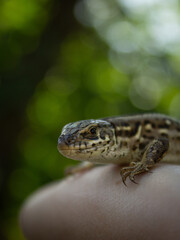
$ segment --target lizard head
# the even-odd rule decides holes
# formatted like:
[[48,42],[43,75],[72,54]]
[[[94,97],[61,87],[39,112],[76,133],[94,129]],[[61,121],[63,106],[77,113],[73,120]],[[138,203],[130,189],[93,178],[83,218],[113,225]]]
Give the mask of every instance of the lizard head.
[[92,120],[86,120],[75,122],[65,125],[58,140],[58,149],[61,154],[72,159],[80,160],[89,161],[95,162],[100,160],[103,151],[104,152],[109,151],[110,147],[114,144],[114,128],[112,124],[106,121],[102,120],[96,120],[90,119]]

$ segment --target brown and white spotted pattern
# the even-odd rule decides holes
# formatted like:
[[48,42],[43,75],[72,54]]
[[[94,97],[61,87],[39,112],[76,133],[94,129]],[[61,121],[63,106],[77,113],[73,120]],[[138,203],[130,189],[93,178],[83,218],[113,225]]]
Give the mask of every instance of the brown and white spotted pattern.
[[88,161],[96,163],[101,163],[130,164],[130,166],[122,169],[121,173],[124,183],[128,176],[133,182],[135,175],[148,170],[157,162],[161,160],[167,162],[178,163],[180,158],[180,122],[165,115],[157,114],[144,114],[140,115],[119,117],[113,117],[96,120],[85,120],[67,124],[63,129],[58,141],[58,150],[65,156],[74,159],[84,161]]

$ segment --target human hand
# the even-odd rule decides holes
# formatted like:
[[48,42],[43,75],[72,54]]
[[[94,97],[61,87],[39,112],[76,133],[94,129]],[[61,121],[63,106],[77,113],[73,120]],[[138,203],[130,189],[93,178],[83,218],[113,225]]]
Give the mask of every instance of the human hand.
[[162,164],[152,169],[152,174],[147,173],[137,176],[136,181],[140,184],[135,184],[127,180],[127,188],[122,182],[119,173],[121,169],[117,166],[104,166],[95,168],[87,172],[69,177],[63,180],[49,185],[33,194],[26,202],[22,209],[20,216],[20,223],[25,236],[30,240],[32,239],[53,240],[59,239],[66,240],[84,240],[82,239],[93,240],[140,239],[167,240],[171,239],[176,240],[180,240],[180,166],[173,165]]

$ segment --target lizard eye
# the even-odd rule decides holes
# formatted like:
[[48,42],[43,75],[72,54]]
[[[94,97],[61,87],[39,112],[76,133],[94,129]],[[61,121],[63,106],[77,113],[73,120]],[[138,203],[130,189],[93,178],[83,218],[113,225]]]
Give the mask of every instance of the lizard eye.
[[94,127],[90,129],[90,133],[92,134],[96,134],[96,127],[95,129]]

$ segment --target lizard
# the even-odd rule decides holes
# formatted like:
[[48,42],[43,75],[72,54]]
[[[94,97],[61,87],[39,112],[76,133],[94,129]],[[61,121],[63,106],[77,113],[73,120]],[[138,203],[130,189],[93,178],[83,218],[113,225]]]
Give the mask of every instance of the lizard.
[[162,114],[154,113],[149,114],[141,114],[126,116],[118,116],[99,119],[93,119],[78,121],[65,125],[58,139],[58,144],[57,146],[60,153],[66,157],[77,160],[89,162],[89,164],[79,167],[75,167],[75,171],[71,169],[70,172],[73,172],[80,171],[89,167],[95,164],[106,164],[111,163],[121,165],[128,165],[121,168],[120,173],[124,184],[126,185],[126,179],[129,178],[132,182],[136,183],[135,176],[143,172],[147,172],[159,162],[180,164],[180,122],[173,118]]

